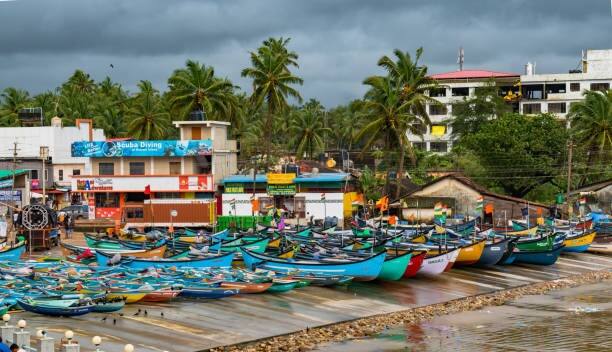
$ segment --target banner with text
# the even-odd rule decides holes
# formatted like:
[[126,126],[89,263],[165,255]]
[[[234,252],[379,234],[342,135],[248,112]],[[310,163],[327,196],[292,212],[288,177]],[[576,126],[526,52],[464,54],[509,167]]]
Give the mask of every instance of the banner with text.
[[149,140],[127,141],[95,141],[91,142],[85,141],[81,141],[72,143],[71,152],[71,157],[133,157],[170,156],[187,156],[212,155],[212,140],[207,139],[205,140]]

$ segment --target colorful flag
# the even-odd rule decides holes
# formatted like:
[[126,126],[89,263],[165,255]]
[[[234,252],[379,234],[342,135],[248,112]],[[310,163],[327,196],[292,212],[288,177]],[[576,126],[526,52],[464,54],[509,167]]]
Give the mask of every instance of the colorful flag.
[[581,197],[579,201],[580,203],[580,205],[586,205],[587,203],[587,198],[585,197]]
[[251,197],[251,201],[252,211],[253,213],[258,212],[260,207],[259,200],[253,197]]
[[321,200],[324,201],[326,200],[326,194],[325,193],[321,193]]
[[144,189],[144,194],[146,195],[150,195],[151,193],[151,189],[150,185],[146,185]]
[[389,200],[388,196],[385,196],[381,198],[376,202],[376,208],[379,208],[381,212],[388,210],[388,206]]
[[477,196],[476,207],[475,209],[480,212],[481,211],[482,211],[484,204],[484,199],[482,195]]
[[442,203],[436,203],[434,207],[434,217],[439,217],[443,215],[443,207]]
[[492,203],[487,203],[484,208],[485,214],[493,214],[494,210],[494,207]]

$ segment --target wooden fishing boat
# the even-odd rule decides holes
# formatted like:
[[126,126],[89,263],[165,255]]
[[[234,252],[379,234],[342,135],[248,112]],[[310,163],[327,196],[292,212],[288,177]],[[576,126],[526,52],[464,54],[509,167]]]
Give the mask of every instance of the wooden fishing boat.
[[516,242],[516,246],[519,250],[524,251],[528,251],[535,250],[533,251],[550,250],[553,248],[556,235],[554,234],[550,234],[544,236],[532,238],[521,238]]
[[274,284],[271,282],[261,283],[241,282],[238,281],[234,282],[222,282],[220,286],[223,288],[232,289],[236,289],[240,291],[240,293],[249,294],[260,293],[264,292],[270,288]]
[[[455,266],[464,265],[472,265],[478,262],[483,253],[485,245],[486,239],[481,239],[472,243],[463,245],[454,245],[455,242],[451,242],[453,247],[460,249],[459,253],[454,263]],[[445,250],[442,245],[442,240],[438,240],[437,247],[433,245],[429,251],[429,255],[435,255],[440,253]],[[447,246],[451,248],[451,245]]]
[[455,249],[444,253],[425,257],[423,261],[422,265],[418,272],[419,273],[429,275],[437,275],[442,273],[451,269],[454,263],[460,252],[460,247]]
[[562,252],[583,252],[587,251],[592,243],[596,236],[596,231],[588,231],[582,234],[573,235],[567,236],[563,243],[565,245]]
[[[110,254],[120,254],[123,256],[127,256],[139,258],[154,258],[156,257],[163,258],[167,248],[167,244],[162,245],[154,248],[148,249],[129,249],[125,248],[117,249],[103,249],[104,252]],[[79,254],[83,252],[88,249],[93,253],[97,250],[94,248],[84,247],[66,244],[65,242],[60,244],[62,252],[65,256],[69,256],[73,253]]]
[[311,274],[305,275],[298,274],[290,276],[301,281],[306,281],[312,286],[323,286],[344,285],[349,283],[353,281],[353,277],[347,276],[325,275],[313,275]]
[[284,273],[296,271],[306,274],[311,273],[315,275],[329,275],[352,276],[359,280],[372,280],[376,278],[380,272],[386,256],[386,252],[381,252],[370,257],[353,261],[341,260],[323,263],[315,260],[290,260],[273,257],[241,249],[243,259],[247,268],[261,268]]
[[18,261],[25,252],[26,248],[26,241],[22,241],[12,246],[5,246],[0,252],[0,261]]
[[127,304],[132,304],[141,301],[145,296],[148,292],[119,291],[110,290],[108,291],[99,290],[85,289],[81,289],[83,290],[79,290],[79,293],[88,294],[105,294],[107,299],[115,301],[122,300]]
[[[212,267],[225,268],[231,267],[232,262],[234,255],[233,251],[228,253],[220,254],[218,255],[214,254],[201,258],[180,260],[182,259],[159,259],[157,260],[141,258],[121,258],[120,265],[130,268],[135,269],[162,268],[168,269],[171,268],[208,268]],[[104,267],[108,266],[113,255],[107,254],[99,249],[96,253],[96,259],[99,266]]]
[[550,250],[536,251],[520,251],[522,250],[515,251],[516,258],[515,263],[523,263],[541,265],[551,265],[555,263],[563,250],[564,245],[559,245]]
[[190,298],[207,299],[216,299],[228,297],[238,294],[240,292],[238,289],[234,289],[211,287],[185,287],[181,290],[180,297]]
[[181,292],[181,290],[161,289],[146,293],[144,297],[142,298],[141,302],[167,302],[172,300],[176,298]]
[[210,250],[214,252],[219,250],[222,252],[239,252],[241,248],[245,248],[251,251],[259,253],[263,253],[268,245],[270,238],[263,238],[250,242],[246,242],[239,239],[234,241],[227,245],[219,243],[210,246]]
[[119,301],[111,302],[98,302],[94,305],[93,312],[102,313],[108,313],[115,312],[121,310],[125,306],[126,302],[122,300],[117,300]]
[[54,302],[40,302],[24,299],[18,299],[17,302],[20,307],[26,311],[44,315],[54,316],[58,317],[62,316],[67,317],[84,315],[90,313],[95,309],[95,305],[91,304],[72,306],[75,302],[67,306],[51,304]]
[[391,281],[395,281],[401,279],[406,271],[413,253],[409,251],[395,256],[392,256],[388,253],[385,259],[385,261],[379,274],[378,275],[377,279]]
[[427,254],[427,253],[426,249],[422,251],[413,251],[413,255],[412,255],[409,263],[403,276],[405,278],[409,278],[415,276],[423,264],[423,262]]
[[497,241],[493,240],[489,242],[487,240],[482,254],[476,265],[481,266],[494,265],[501,261],[502,257],[507,253],[509,243],[513,241],[511,237]]
[[271,287],[269,287],[267,292],[272,293],[282,293],[290,291],[296,288],[299,283],[299,280],[280,279],[276,279]]

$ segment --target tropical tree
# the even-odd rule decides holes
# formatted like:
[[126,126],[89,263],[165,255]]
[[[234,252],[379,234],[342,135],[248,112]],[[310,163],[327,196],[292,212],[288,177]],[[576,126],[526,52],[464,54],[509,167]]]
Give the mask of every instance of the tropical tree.
[[242,76],[252,79],[253,91],[251,97],[252,109],[257,110],[265,105],[267,109],[264,126],[264,136],[266,151],[267,167],[269,167],[272,138],[272,124],[276,115],[288,109],[287,99],[291,97],[301,102],[301,97],[298,91],[291,86],[298,84],[303,84],[303,80],[295,75],[289,70],[289,66],[297,66],[297,54],[288,50],[286,46],[289,40],[269,38],[256,52],[250,52],[251,66],[242,70]]
[[70,88],[80,94],[93,94],[96,90],[96,86],[95,81],[91,78],[89,74],[81,70],[76,70],[70,78],[63,84],[62,89]]
[[27,91],[11,87],[9,87],[4,89],[0,95],[0,125],[5,126],[16,126],[19,124],[18,113],[19,110],[26,107],[30,101],[29,93]]
[[165,110],[161,99],[158,92],[154,89],[150,81],[141,81],[138,85],[140,91],[132,100],[129,108],[127,112],[130,121],[128,125],[128,134],[137,139],[143,139],[147,140],[162,139],[166,136],[169,126],[169,113]]
[[309,159],[313,159],[313,156],[324,149],[325,145],[324,139],[326,133],[331,132],[331,129],[325,126],[324,119],[324,112],[320,104],[315,104],[311,101],[310,106],[306,106],[295,113],[290,126],[289,131],[294,139],[296,157],[301,158],[306,154]]
[[94,120],[96,126],[103,129],[107,138],[116,138],[125,136],[126,130],[125,122],[124,120],[123,111],[117,107],[113,106],[107,106],[103,107],[98,111]]
[[39,94],[33,97],[31,106],[35,107],[39,107],[42,109],[44,116],[44,121],[46,125],[50,124],[51,118],[57,115],[59,101],[59,97],[51,91],[47,91]]
[[168,79],[170,103],[178,112],[180,117],[187,118],[192,111],[201,111],[210,116],[232,122],[239,116],[237,99],[234,93],[234,85],[227,79],[223,79],[215,76],[214,68],[192,60],[187,60],[185,68],[175,70],[171,77]]
[[[393,143],[399,143],[395,197],[400,197],[406,152],[414,165],[415,155],[411,144],[407,138],[407,132],[422,137],[422,126],[431,124],[427,111],[427,104],[441,104],[436,100],[430,97],[425,93],[438,85],[427,73],[427,66],[418,64],[423,52],[422,48],[418,48],[414,60],[411,55],[398,49],[394,50],[395,60],[387,56],[383,56],[378,62],[378,65],[387,71],[387,77],[375,76],[368,78],[363,82],[371,87],[366,96],[366,106],[376,118],[371,122],[362,128],[358,136],[362,137],[367,133],[373,133],[376,128],[384,135],[387,148]],[[376,137],[368,139],[365,145],[367,150],[380,135]]]
[[569,115],[571,119],[571,130],[572,138],[579,144],[587,150],[588,156],[588,166],[595,162],[602,163],[609,163],[612,158],[612,89],[605,92],[595,91],[589,91],[585,92],[585,100],[572,105]]

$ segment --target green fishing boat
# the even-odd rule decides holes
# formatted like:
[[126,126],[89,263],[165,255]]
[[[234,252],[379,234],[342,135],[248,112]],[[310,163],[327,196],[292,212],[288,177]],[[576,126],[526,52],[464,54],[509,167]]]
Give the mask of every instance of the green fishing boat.
[[412,252],[408,252],[395,256],[387,256],[380,272],[377,279],[391,281],[395,281],[401,279],[407,268],[410,262],[412,256]]
[[555,238],[556,236],[553,234],[545,236],[536,238],[522,238],[517,241],[517,248],[522,251],[537,251],[552,250],[554,246]]

